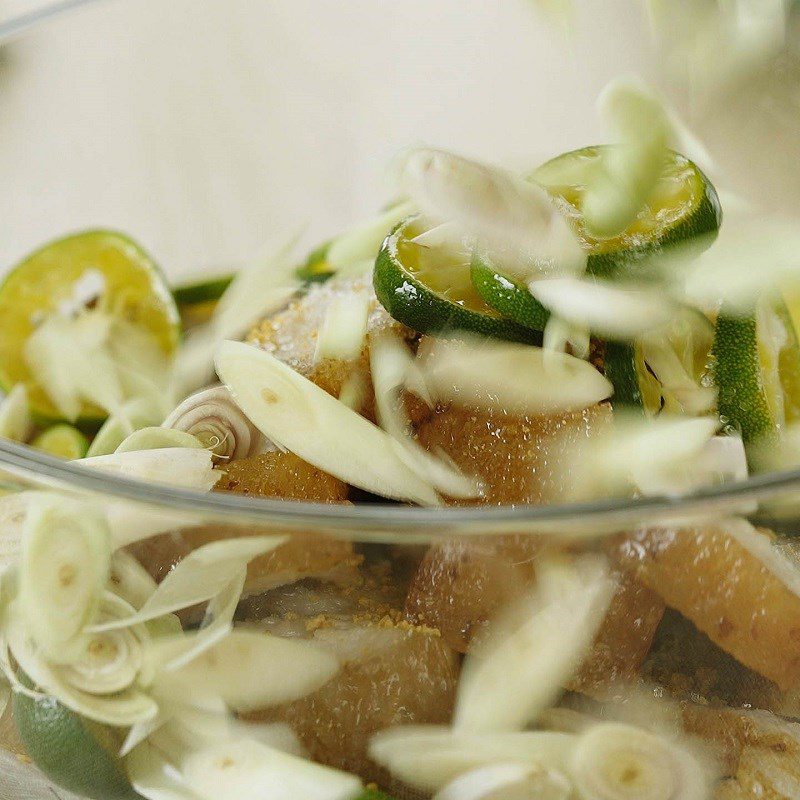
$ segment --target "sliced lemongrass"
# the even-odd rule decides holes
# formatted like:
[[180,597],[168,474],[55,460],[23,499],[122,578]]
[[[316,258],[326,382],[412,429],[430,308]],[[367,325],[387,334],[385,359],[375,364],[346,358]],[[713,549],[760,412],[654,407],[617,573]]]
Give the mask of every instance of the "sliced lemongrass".
[[590,728],[577,738],[570,765],[570,772],[580,796],[588,798],[602,797],[613,800],[707,800],[712,788],[707,772],[691,753],[673,742],[639,727],[618,723],[601,723]]
[[537,764],[561,772],[569,762],[569,756],[575,737],[567,733],[532,731],[471,734],[437,726],[401,726],[381,731],[372,737],[369,748],[371,757],[405,783],[427,793],[437,792],[460,775],[479,767],[499,762],[519,762],[527,764]]
[[[131,687],[137,681],[143,662],[144,648],[149,638],[146,627],[142,625],[128,628],[89,635],[82,640],[80,654],[70,660],[69,664],[53,668],[58,675],[75,689],[94,695],[106,695],[115,694]],[[135,612],[135,608],[118,596],[108,592],[103,597],[98,617],[98,622],[128,617]]]
[[125,756],[126,771],[132,786],[138,794],[150,800],[197,800],[197,795],[187,787],[178,770],[165,756],[161,750],[146,739]]
[[158,669],[168,672],[184,666],[220,641],[231,631],[235,612],[245,584],[247,570],[244,566],[235,578],[210,600],[200,630],[186,634],[180,632],[174,636],[165,637],[160,641],[151,643],[147,653],[148,671],[155,673]]
[[571,564],[545,561],[537,565],[537,586],[534,592],[513,604],[492,623],[485,638],[471,651],[464,664],[460,680],[454,718],[455,729],[476,733],[520,729],[532,722],[554,701],[582,662],[604,617],[615,588],[605,560],[587,556]]
[[22,491],[0,497],[0,572],[16,564],[21,551],[23,530],[29,504],[33,496],[40,495],[46,497],[45,492]]
[[145,427],[130,434],[117,448],[115,452],[120,453],[171,448],[183,448],[204,449],[204,445],[198,438],[187,432],[163,427]]
[[13,441],[24,442],[30,437],[32,426],[27,390],[23,384],[16,384],[6,396],[0,400],[0,437],[9,439]]
[[185,432],[194,436],[219,459],[239,459],[246,458],[262,451],[266,444],[261,433],[250,421],[236,404],[227,388],[223,386],[214,386],[193,394],[178,405],[167,417],[161,425],[166,428]]
[[26,341],[24,353],[26,362],[38,382],[61,413],[73,422],[77,418],[83,401],[93,403],[109,413],[118,412],[125,399],[115,362],[106,346],[110,320],[100,311],[90,311],[74,319],[53,315],[45,319]]
[[314,358],[316,362],[328,358],[349,361],[357,358],[361,353],[365,342],[371,303],[370,297],[366,292],[341,293],[334,297],[327,310],[318,336]]
[[656,188],[663,171],[668,147],[673,136],[670,120],[661,102],[641,80],[625,77],[616,79],[607,85],[597,100],[601,115],[605,117],[620,145],[605,150],[602,159],[602,169],[597,170],[585,191],[582,210],[588,230],[597,237],[613,237],[622,232],[645,206]]
[[128,618],[99,624],[92,627],[89,632],[98,632],[140,623],[208,600],[218,594],[239,575],[242,568],[254,558],[272,550],[287,540],[286,536],[254,536],[216,541],[193,550],[173,568],[137,613]]
[[2,719],[11,698],[11,686],[4,678],[0,677],[0,719]]
[[300,698],[318,689],[335,675],[339,668],[339,662],[329,650],[306,641],[285,639],[259,631],[233,630],[212,646],[184,665],[159,675],[158,680],[162,687],[171,687],[173,692],[189,703],[200,702],[204,696],[219,696],[232,710],[241,713],[277,706]]
[[136,609],[140,608],[156,590],[157,584],[153,578],[135,557],[123,550],[118,550],[112,556],[110,565],[109,586],[113,593],[120,597]]
[[360,265],[370,261],[374,262],[383,240],[395,225],[414,212],[414,206],[408,202],[403,202],[393,206],[381,214],[334,239],[327,248],[325,259],[336,272],[342,274],[359,269]]
[[117,474],[124,477],[147,482],[158,483],[189,489],[209,491],[221,477],[221,473],[214,471],[213,466],[212,454],[203,448],[169,447],[164,449],[132,451],[82,459],[74,463],[94,469]]
[[518,249],[541,267],[571,274],[583,272],[586,264],[586,254],[566,220],[542,188],[503,170],[466,159],[444,151],[421,148],[405,152],[399,164],[400,183],[416,206],[434,219],[455,222],[461,229],[479,237],[488,249]]
[[631,339],[664,326],[675,318],[675,305],[664,297],[664,293],[633,286],[627,287],[591,279],[582,280],[574,277],[558,277],[533,280],[528,285],[530,293],[544,306],[559,317],[573,325],[588,328],[594,333],[608,338]]
[[266,746],[254,740],[244,738],[212,746],[190,755],[183,762],[181,771],[189,788],[204,800],[217,800],[221,797],[235,797],[239,800],[282,800],[286,798],[304,798],[308,800],[348,800],[357,796],[362,790],[362,782],[355,776],[296,757]]
[[68,657],[68,648],[96,615],[110,570],[111,542],[110,532],[104,515],[90,503],[72,500],[60,495],[39,494],[29,502],[24,525],[19,566],[19,602],[29,633],[40,650],[55,661]]
[[490,411],[499,410],[522,415],[534,415],[586,409],[611,396],[614,387],[590,363],[563,353],[545,353],[539,348],[516,344],[475,341],[436,340],[429,342],[421,356],[427,383],[435,397],[461,405],[472,406]]
[[572,784],[562,773],[544,768],[536,764],[525,764],[514,762],[503,762],[477,768],[461,775],[435,794],[435,800],[527,800],[532,797],[538,800],[569,800],[573,795]]
[[401,457],[414,471],[424,475],[435,489],[451,497],[472,498],[479,496],[481,491],[480,481],[465,475],[453,463],[426,450],[411,436],[409,420],[403,406],[402,393],[406,377],[415,363],[413,356],[399,337],[389,333],[373,337],[370,348],[370,365],[375,393],[375,398],[378,420],[385,431],[395,439]]
[[286,365],[264,351],[242,343],[227,341],[221,346],[216,357],[217,371],[242,409],[265,436],[317,467],[353,485],[382,496],[408,500],[426,505],[438,505],[438,497],[426,479],[412,470],[392,448],[390,436]]
[[44,693],[53,697],[72,711],[93,721],[114,726],[125,727],[150,719],[158,713],[157,703],[146,694],[132,687],[110,696],[99,696],[86,693],[76,688],[56,669],[42,658],[18,616],[14,615],[8,630],[8,642],[10,650],[22,671]]
[[569,346],[572,355],[583,360],[588,360],[590,352],[590,336],[588,328],[574,325],[569,323],[555,315],[551,315],[546,324],[543,334],[543,350],[547,353],[551,352],[560,353],[566,352]]
[[[168,381],[171,359],[164,351],[155,337],[141,326],[119,317],[113,317],[108,340],[108,348],[115,362],[126,371],[120,373],[126,393],[129,397],[140,396],[140,386],[150,386],[156,400],[163,400]],[[131,385],[125,386],[126,381],[134,381]]]
[[163,713],[163,709],[160,706],[158,714],[149,720],[137,723],[130,728],[118,750],[117,754],[120,759],[124,759],[127,756],[136,748],[149,738],[164,725],[168,722],[168,717]]
[[611,427],[590,442],[581,442],[576,445],[571,455],[565,458],[565,464],[573,482],[575,498],[584,498],[630,491],[632,486],[648,494],[673,494],[698,486],[698,478],[692,471],[696,460],[708,445],[720,424],[716,417],[687,418],[682,416],[662,414],[652,419],[644,420],[638,417],[617,414]]
[[159,404],[151,398],[141,397],[126,402],[118,414],[113,414],[109,416],[93,439],[87,452],[87,457],[106,455],[113,453],[125,438],[134,431],[146,427],[159,424],[163,415]]
[[649,336],[642,344],[643,357],[647,365],[655,375],[667,397],[674,400],[681,411],[691,416],[695,416],[710,412],[715,408],[717,392],[713,387],[702,386],[693,379],[673,348],[669,343]]
[[749,450],[754,463],[760,471],[777,471],[795,468],[800,465],[800,423],[795,422],[787,425],[778,431],[777,435],[770,435],[756,441],[749,445]]
[[340,390],[338,399],[343,404],[354,411],[360,413],[364,406],[368,393],[368,380],[361,369],[354,369],[347,377],[343,383]]

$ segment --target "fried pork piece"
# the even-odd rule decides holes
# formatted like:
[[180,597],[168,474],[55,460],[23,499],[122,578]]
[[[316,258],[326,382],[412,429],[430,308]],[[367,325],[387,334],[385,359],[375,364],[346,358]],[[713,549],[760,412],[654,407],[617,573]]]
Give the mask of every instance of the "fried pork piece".
[[[360,374],[364,390],[363,406],[358,410],[365,416],[375,422],[374,394],[371,381],[369,362],[369,340],[371,336],[386,330],[393,330],[409,342],[417,337],[415,333],[393,319],[378,302],[373,290],[371,276],[347,279],[334,279],[313,286],[284,310],[264,320],[249,333],[248,340],[258,345],[337,398],[344,384],[353,373]],[[362,291],[369,296],[371,307],[367,332],[367,341],[359,357],[350,361],[328,358],[317,361],[315,355],[318,337],[327,312],[335,298]],[[423,412],[424,406],[409,399],[413,417]]]
[[486,486],[483,498],[451,500],[451,504],[464,505],[546,504],[566,500],[569,484],[559,460],[579,440],[596,434],[611,420],[611,408],[607,405],[599,405],[586,410],[549,416],[515,417],[499,412],[486,412],[451,405],[437,407],[433,413],[419,424],[417,432],[420,442],[430,450],[442,449],[466,474],[477,475]]
[[646,529],[624,539],[618,547],[619,560],[646,586],[660,595],[667,605],[680,611],[714,642],[744,664],[773,681],[785,690],[797,685],[800,680],[800,598],[758,558],[722,528],[709,527],[700,529]]
[[737,798],[759,798],[763,800],[794,800],[800,796],[800,725],[787,722],[767,712],[708,707],[687,703],[682,709],[683,725],[687,733],[697,736],[709,743],[720,757],[728,778],[721,783],[715,795],[715,800],[733,800]]
[[[291,453],[271,452],[229,463],[226,467],[227,474],[220,482],[221,490],[282,499],[329,503],[346,502],[347,484],[308,464]],[[360,560],[350,543],[310,533],[292,534],[290,540],[274,550],[256,558],[249,564],[244,596],[262,592],[279,585],[309,577],[315,577],[345,583],[353,580]],[[175,564],[197,547],[225,538],[266,534],[264,529],[221,525],[206,525],[153,537],[136,544],[129,548],[157,581],[162,580]]]
[[636,677],[649,651],[665,611],[665,604],[656,594],[629,576],[620,573],[618,586],[591,650],[584,662],[580,671],[568,685],[569,689],[592,695],[618,682],[629,682]]
[[314,693],[282,708],[251,715],[250,720],[283,720],[292,725],[312,757],[317,761],[361,775],[367,781],[373,781],[399,795],[408,794],[392,778],[390,774],[370,759],[367,754],[369,740],[376,731],[396,725],[419,723],[448,723],[452,715],[458,674],[458,658],[436,632],[387,618],[377,623],[366,624],[351,623],[349,627],[319,628],[312,639],[336,652],[343,663],[341,671],[330,682]]

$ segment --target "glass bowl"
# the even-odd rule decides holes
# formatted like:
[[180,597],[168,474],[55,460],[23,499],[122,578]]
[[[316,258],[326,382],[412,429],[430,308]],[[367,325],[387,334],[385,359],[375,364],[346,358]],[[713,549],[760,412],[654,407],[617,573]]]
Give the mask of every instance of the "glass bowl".
[[[553,36],[523,1],[466,8],[456,0],[437,3],[357,0],[343,4],[282,0],[261,4],[240,0],[107,1],[69,0],[52,4],[12,4],[0,21],[0,93],[4,110],[0,124],[0,216],[4,221],[0,265],[12,265],[25,253],[61,232],[104,225],[128,232],[150,249],[172,278],[243,264],[272,237],[306,224],[305,238],[312,246],[385,202],[384,166],[399,148],[421,140],[519,167],[586,143],[598,135],[592,99],[611,76],[633,69],[647,70],[645,48],[637,34],[643,22],[622,0],[614,0],[594,26],[591,48]],[[676,526],[740,515],[785,533],[800,531],[800,470],[760,476],[680,497],[648,497],[570,505],[428,509],[379,504],[335,505],[269,500],[230,494],[207,494],[142,483],[99,473],[0,439],[0,490],[44,489],[90,497],[109,508],[124,505],[144,518],[168,519],[179,529],[213,525],[267,533],[318,534],[364,545],[424,545],[447,540],[524,534],[595,542],[602,536],[652,526]],[[0,754],[0,797],[69,797],[47,785],[12,750]],[[519,74],[538,78],[522,94],[516,82]]]

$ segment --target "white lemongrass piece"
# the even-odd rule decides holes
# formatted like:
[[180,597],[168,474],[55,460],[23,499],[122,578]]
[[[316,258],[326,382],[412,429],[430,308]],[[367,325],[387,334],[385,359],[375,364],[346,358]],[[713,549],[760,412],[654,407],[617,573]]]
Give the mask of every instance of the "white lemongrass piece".
[[250,421],[236,404],[227,388],[223,386],[214,386],[191,395],[178,405],[167,417],[161,425],[165,428],[183,431],[196,437],[220,459],[242,459],[256,454],[264,449],[265,443],[262,434]]
[[541,266],[559,273],[575,274],[583,272],[586,262],[586,253],[564,217],[541,187],[500,169],[469,160],[445,151],[421,148],[405,152],[398,165],[401,185],[408,193],[415,205],[432,218],[456,223],[461,229],[479,237],[486,248],[518,249]]
[[603,152],[601,169],[596,172],[585,190],[582,209],[587,228],[595,237],[608,238],[621,233],[645,206],[656,188],[663,171],[670,142],[674,136],[668,115],[661,102],[641,80],[624,76],[609,83],[598,98],[599,110],[620,144]]
[[168,722],[168,717],[163,713],[163,709],[159,707],[159,713],[151,719],[143,722],[137,723],[131,727],[121,745],[117,754],[119,758],[123,759],[131,753],[137,747],[148,739],[151,735]]
[[[129,376],[138,378],[146,385],[152,386],[156,391],[161,390],[161,399],[167,386],[170,366],[170,359],[152,333],[141,325],[138,325],[116,315],[112,321],[108,339],[108,348],[115,362],[126,370]],[[126,376],[121,372],[124,387],[129,397],[137,397],[137,392],[131,392],[137,385],[125,386]]]
[[578,737],[572,757],[570,771],[580,798],[607,798],[613,800],[706,800],[711,796],[712,786],[709,773],[692,754],[674,742],[639,727],[620,723],[602,723],[592,727]]
[[286,541],[287,536],[253,536],[212,542],[192,551],[173,568],[136,614],[128,618],[96,625],[91,628],[92,633],[140,623],[208,600],[218,594],[239,575],[242,568],[254,558],[272,550]]
[[14,441],[23,442],[27,441],[32,431],[32,426],[27,389],[23,384],[16,384],[6,396],[0,400],[0,436]]
[[145,739],[129,753],[125,756],[125,765],[129,780],[137,793],[148,800],[199,800],[198,796],[189,789],[178,770],[155,745]]
[[530,595],[515,603],[493,622],[486,636],[470,653],[465,661],[460,681],[454,717],[454,729],[476,733],[520,729],[534,721],[543,710],[552,704],[582,662],[604,617],[615,588],[605,560],[586,556],[570,565],[547,560],[537,566],[537,588]]
[[458,777],[437,793],[434,800],[527,800],[532,797],[538,800],[569,800],[572,796],[572,784],[562,773],[546,769],[536,764],[524,764],[513,762],[500,763],[480,767]]
[[[28,508],[32,495],[38,494],[30,491],[11,493],[0,498],[0,573],[17,563],[21,550],[23,529]],[[46,492],[37,493],[46,496]]]
[[110,565],[109,586],[113,593],[121,598],[138,610],[156,590],[157,584],[150,574],[133,555],[123,550],[117,550],[112,556]]
[[639,287],[623,287],[619,285],[590,279],[583,280],[571,277],[535,279],[528,284],[529,292],[544,306],[554,314],[573,325],[589,329],[594,333],[610,338],[631,339],[664,326],[675,318],[675,306],[660,293]]
[[427,383],[433,395],[439,399],[487,410],[503,410],[521,415],[536,415],[588,408],[611,396],[614,387],[588,362],[563,353],[545,353],[539,348],[518,344],[446,340],[434,340],[421,355]]
[[290,755],[251,739],[242,738],[212,746],[188,756],[183,762],[181,771],[189,788],[204,800],[218,800],[223,797],[234,797],[238,800],[280,800],[284,798],[304,798],[308,800],[350,800],[362,791],[361,781],[355,776]]
[[161,674],[158,679],[161,687],[172,691],[188,703],[201,702],[204,696],[218,696],[235,712],[242,713],[285,704],[313,692],[331,679],[339,669],[339,662],[329,650],[306,641],[285,639],[259,631],[233,630],[214,645],[195,657],[185,665]]
[[61,495],[37,494],[28,504],[22,539],[22,548],[19,565],[19,601],[29,634],[41,651],[55,661],[64,658],[70,645],[93,620],[97,612],[110,570],[111,540],[107,522],[103,514],[90,503],[72,500]]
[[120,453],[171,448],[183,448],[204,449],[204,445],[200,442],[198,438],[187,432],[163,427],[145,427],[133,432],[120,443],[115,452]]
[[325,359],[339,359],[347,361],[357,358],[361,353],[365,342],[371,303],[369,295],[365,292],[336,294],[327,310],[318,336],[314,358],[316,362]]
[[369,750],[371,757],[405,783],[427,793],[436,793],[460,775],[480,767],[500,762],[515,762],[540,765],[548,769],[563,771],[567,765],[575,737],[567,733],[532,731],[470,734],[439,726],[402,726],[381,731],[371,738]]
[[560,353],[566,352],[569,346],[572,355],[583,360],[588,360],[590,353],[590,334],[588,328],[573,325],[552,314],[546,323],[543,335],[543,343],[542,348],[546,354],[551,352]]
[[256,426],[271,440],[317,467],[353,485],[382,496],[408,500],[426,505],[438,505],[438,496],[425,478],[414,472],[392,448],[389,435],[265,351],[242,343],[227,341],[221,346],[216,357],[217,371],[239,405]]
[[356,265],[375,260],[383,240],[390,232],[393,227],[414,211],[413,205],[407,201],[396,205],[374,218],[337,237],[329,244],[325,259],[336,272],[349,269]]
[[425,450],[410,434],[410,423],[404,409],[402,394],[406,377],[416,362],[405,344],[398,336],[389,333],[373,337],[370,348],[370,366],[374,386],[377,415],[381,425],[396,441],[398,452],[411,468],[424,475],[435,489],[451,497],[472,498],[479,496],[481,489],[479,481],[463,474],[455,465]]
[[75,463],[89,468],[117,474],[124,477],[147,482],[158,483],[201,491],[209,491],[222,475],[213,469],[212,453],[202,448],[171,447],[153,450],[132,451],[82,459]]
[[643,420],[637,417],[617,414],[611,427],[590,442],[578,443],[570,457],[565,459],[574,488],[574,497],[583,499],[628,491],[634,486],[646,494],[672,494],[697,485],[696,477],[692,475],[692,465],[719,428],[719,420],[714,417],[687,418],[682,416],[662,414],[652,419]]
[[[95,634],[83,638],[80,653],[73,657],[67,665],[54,668],[58,675],[74,688],[92,695],[111,695],[128,689],[137,681],[143,662],[143,650],[149,637],[146,627],[141,626]],[[135,612],[135,608],[118,596],[107,591],[103,599],[98,617],[98,622],[128,617]]]
[[146,427],[159,424],[162,417],[161,405],[151,398],[136,398],[125,403],[118,414],[112,414],[104,423],[92,441],[87,452],[87,457],[106,455],[113,453],[124,439],[134,431]]
[[[800,423],[790,423],[781,429],[776,436],[771,435],[762,440],[757,440],[750,445],[751,456],[759,471],[777,471],[795,468],[800,465]],[[2,520],[2,505],[0,505],[0,520]],[[0,552],[2,548],[2,539],[0,539]]]
[[153,672],[160,670],[168,672],[184,666],[221,640],[231,631],[235,612],[244,587],[247,573],[246,567],[242,567],[238,575],[210,600],[200,629],[195,632],[168,637],[149,645],[147,656],[149,669]]
[[72,711],[93,721],[119,727],[127,727],[152,718],[159,712],[156,702],[146,694],[133,687],[109,696],[92,695],[75,688],[59,671],[44,660],[36,650],[28,632],[23,627],[19,618],[12,617],[12,623],[8,632],[9,647],[22,672],[44,693],[53,697]]
[[460,226],[452,222],[445,222],[431,227],[410,239],[411,242],[423,247],[449,248],[462,252],[465,260],[469,260],[471,252],[474,248],[474,241],[465,242],[465,236]]
[[339,401],[346,406],[354,411],[360,413],[363,408],[368,395],[369,388],[367,378],[361,369],[354,369],[346,378],[341,387],[339,394]]
[[669,342],[649,336],[642,344],[642,348],[645,362],[655,375],[665,395],[675,400],[681,411],[690,416],[698,416],[714,410],[717,393],[713,387],[702,386],[693,379]]
[[243,336],[262,317],[276,311],[285,305],[301,286],[294,273],[297,258],[293,255],[300,235],[295,235],[283,244],[255,261],[252,265],[238,272],[229,286],[219,299],[210,323],[218,340]]
[[11,698],[11,686],[4,678],[0,677],[0,719],[2,719]]

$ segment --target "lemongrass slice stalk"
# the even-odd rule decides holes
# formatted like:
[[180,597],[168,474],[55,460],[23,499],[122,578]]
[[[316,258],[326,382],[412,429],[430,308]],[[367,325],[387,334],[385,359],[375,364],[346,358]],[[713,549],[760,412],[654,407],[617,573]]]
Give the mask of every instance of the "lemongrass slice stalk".
[[123,550],[117,550],[111,557],[109,581],[109,586],[113,593],[124,600],[137,610],[150,598],[157,588],[157,583],[135,557]]
[[286,536],[256,536],[216,541],[195,549],[174,567],[137,613],[127,618],[99,624],[92,627],[89,632],[98,632],[140,623],[208,600],[218,594],[239,575],[243,567],[254,558],[272,550],[286,541]]
[[185,432],[194,436],[220,460],[246,458],[264,450],[267,445],[261,433],[236,404],[227,388],[223,386],[214,386],[196,393],[187,398],[170,413],[161,425],[166,428]]
[[170,447],[164,449],[132,451],[82,459],[75,463],[89,468],[117,474],[124,477],[147,482],[158,483],[201,491],[209,491],[221,477],[221,473],[213,471],[212,453],[202,448]]
[[371,739],[369,750],[371,757],[405,783],[427,793],[435,793],[459,776],[474,769],[500,762],[514,762],[539,765],[557,771],[565,771],[575,737],[567,733],[533,731],[472,734],[438,726],[400,726],[379,732]]
[[92,441],[87,452],[87,457],[112,454],[126,437],[136,430],[146,427],[159,424],[163,415],[159,404],[152,399],[139,397],[126,402],[118,414],[112,414],[104,423]]
[[15,493],[0,497],[0,573],[16,564],[21,551],[23,530],[29,504],[32,496],[38,495],[47,496],[44,492],[35,493],[31,491]]
[[523,764],[512,762],[501,763],[478,768],[458,777],[436,794],[434,800],[526,800],[531,797],[540,800],[569,800],[572,796],[572,784],[562,773],[544,768],[535,764]]
[[[69,664],[53,668],[57,674],[73,688],[94,695],[111,695],[128,689],[138,680],[144,657],[144,652],[149,636],[144,625],[87,636],[82,641],[80,655],[70,660]],[[129,616],[136,611],[128,602],[110,592],[105,592],[98,616],[99,622]]]
[[375,397],[378,420],[385,431],[396,440],[402,458],[417,472],[424,475],[435,489],[451,497],[472,498],[479,496],[481,491],[480,482],[463,474],[456,466],[425,450],[410,434],[410,423],[404,409],[401,393],[404,386],[406,376],[410,374],[415,360],[400,338],[390,333],[373,337],[370,348],[370,366],[375,392]]
[[466,159],[444,151],[420,148],[406,152],[398,165],[400,183],[416,206],[432,218],[445,222],[453,221],[459,228],[479,237],[484,248],[506,252],[510,248],[518,250],[538,266],[560,274],[582,273],[586,264],[586,254],[566,220],[542,188],[503,170]]
[[266,746],[256,741],[244,738],[212,746],[190,755],[183,762],[181,771],[189,788],[203,800],[216,800],[226,796],[235,797],[239,800],[280,800],[284,798],[304,798],[308,800],[348,800],[357,796],[362,790],[361,781],[355,776],[296,757]]
[[583,360],[588,360],[590,353],[590,334],[588,328],[570,324],[555,315],[551,315],[546,324],[543,333],[543,349],[546,353],[551,352],[562,353],[567,351],[568,346],[571,350],[571,354]]
[[638,287],[626,287],[597,280],[583,280],[572,277],[534,279],[528,286],[530,293],[544,306],[559,317],[575,326],[587,328],[598,335],[615,339],[632,339],[664,326],[675,318],[675,305],[665,298],[663,292],[658,293]]
[[11,686],[4,678],[0,677],[0,719],[2,719],[11,698]]
[[147,651],[148,670],[154,674],[159,670],[168,672],[181,668],[216,644],[231,632],[235,612],[245,584],[247,567],[241,569],[238,575],[210,600],[200,629],[195,632],[168,637],[151,644]]
[[328,247],[326,254],[326,262],[339,274],[349,274],[358,270],[367,261],[374,261],[383,240],[389,233],[393,227],[415,211],[412,203],[404,202],[396,205],[372,219],[356,227],[333,240]]
[[127,727],[152,718],[158,713],[158,706],[154,700],[136,688],[132,687],[110,696],[93,695],[76,688],[55,668],[43,659],[34,646],[18,615],[12,615],[12,621],[8,631],[8,645],[20,668],[41,691],[53,697],[74,712],[96,722],[119,727]]
[[711,794],[711,781],[704,767],[692,754],[675,743],[639,727],[618,723],[603,723],[592,727],[580,736],[576,742],[570,765],[570,772],[580,797],[591,798],[601,797],[611,800],[706,800]]
[[145,427],[134,432],[119,444],[115,452],[119,453],[170,448],[204,449],[204,445],[194,435],[182,431],[159,427]]
[[145,739],[126,755],[124,761],[127,774],[132,786],[137,793],[148,800],[197,800],[197,796],[188,788],[177,770],[156,746]]
[[604,617],[615,588],[605,560],[588,556],[569,565],[546,560],[537,566],[537,586],[534,592],[511,606],[492,623],[486,637],[470,653],[465,662],[460,681],[454,719],[455,729],[477,733],[519,729],[532,722],[552,703],[580,665],[590,646]]
[[318,337],[314,357],[315,363],[328,358],[349,361],[358,357],[362,351],[365,342],[371,303],[369,295],[365,292],[353,292],[335,296],[327,310]]
[[645,206],[658,185],[673,134],[669,116],[660,101],[642,81],[629,78],[616,78],[605,88],[598,99],[599,112],[609,121],[619,145],[604,152],[602,159],[602,169],[597,171],[586,188],[582,209],[588,230],[598,238],[613,237],[625,230]]
[[19,601],[29,635],[43,654],[55,661],[70,657],[70,647],[96,615],[110,570],[111,540],[107,521],[100,511],[89,503],[72,500],[59,495],[37,495],[28,505],[22,539],[22,548],[19,565]]
[[228,341],[221,346],[216,358],[217,372],[230,390],[237,403],[252,421],[268,438],[317,467],[353,485],[379,495],[429,505],[438,505],[438,497],[428,481],[410,468],[393,448],[390,436],[268,353],[245,344]]
[[260,631],[234,630],[183,666],[161,673],[158,678],[161,689],[180,697],[187,703],[197,703],[207,696],[219,696],[232,711],[240,713],[281,705],[304,696],[318,689],[335,675],[340,664],[330,651],[307,641],[283,639]]
[[0,402],[0,436],[14,441],[23,442],[27,441],[32,431],[32,424],[26,387],[22,384],[16,384],[6,396]]
[[502,411],[522,415],[548,414],[588,408],[611,396],[614,387],[591,364],[564,353],[545,353],[539,348],[522,345],[478,341],[434,340],[420,353],[428,387],[436,398],[461,405],[472,406],[490,411]]

